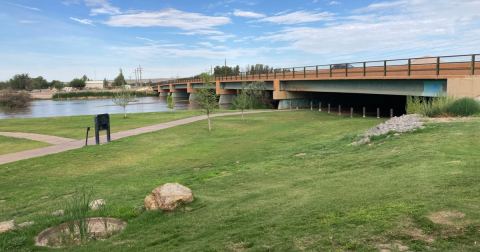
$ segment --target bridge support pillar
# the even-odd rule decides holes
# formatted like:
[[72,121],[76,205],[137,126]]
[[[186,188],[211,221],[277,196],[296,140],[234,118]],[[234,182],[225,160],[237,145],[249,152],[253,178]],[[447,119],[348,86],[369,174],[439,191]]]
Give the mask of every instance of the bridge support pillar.
[[169,92],[159,92],[159,97],[167,97],[168,93]]
[[185,100],[189,98],[190,94],[185,91],[186,92],[173,92],[171,93],[173,100]]
[[234,99],[232,98],[236,96],[232,94],[221,94],[220,97],[219,102],[220,106],[222,104],[232,104],[233,100]]
[[197,100],[197,97],[195,92],[193,92],[189,94],[189,99],[190,101],[194,101]]
[[474,98],[480,97],[480,76],[470,76],[472,77],[458,78],[451,78],[447,79],[447,95],[451,95],[459,98],[463,97],[467,97]]

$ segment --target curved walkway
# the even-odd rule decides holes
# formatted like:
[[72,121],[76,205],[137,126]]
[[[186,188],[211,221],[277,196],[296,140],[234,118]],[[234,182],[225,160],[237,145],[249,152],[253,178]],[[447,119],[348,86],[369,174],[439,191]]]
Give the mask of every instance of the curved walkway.
[[75,139],[65,138],[61,137],[46,135],[30,133],[14,132],[0,132],[0,135],[10,137],[23,138],[31,140],[39,141],[47,143],[56,145],[63,144],[74,141],[78,141]]
[[[57,145],[41,148],[13,153],[2,155],[0,155],[0,165],[3,164],[17,161],[57,153],[80,148],[85,146],[85,140],[79,140],[69,139],[70,141],[66,141],[64,137],[65,142]],[[160,130],[197,121],[207,119],[207,115],[198,116],[174,121],[153,125],[124,131],[111,134],[111,141],[122,138],[141,134]],[[222,113],[209,115],[211,118],[232,115],[238,115],[242,112],[234,112],[232,113]],[[268,111],[256,111],[244,112],[244,114],[262,113],[271,112],[290,111],[288,110],[272,110]],[[88,138],[89,145],[95,145],[95,137]],[[100,143],[106,143],[106,135],[100,137]],[[27,134],[29,133],[15,133],[18,134]],[[28,134],[30,135],[36,135],[38,134]],[[44,136],[43,134],[38,136]]]

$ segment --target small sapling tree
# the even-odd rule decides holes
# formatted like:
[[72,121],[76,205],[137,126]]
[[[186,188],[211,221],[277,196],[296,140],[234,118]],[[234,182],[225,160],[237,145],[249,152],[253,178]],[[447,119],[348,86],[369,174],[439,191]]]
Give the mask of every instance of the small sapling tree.
[[173,98],[170,92],[167,95],[167,108],[172,109],[174,109],[175,105],[174,101],[173,103]]
[[132,95],[132,92],[128,91],[123,85],[122,88],[116,92],[113,93],[112,100],[116,105],[123,107],[124,111],[124,118],[126,118],[126,106],[135,99],[134,98]]
[[209,132],[210,130],[211,132],[210,114],[212,111],[219,108],[219,105],[213,84],[210,82],[211,78],[211,75],[207,73],[203,73],[200,77],[204,78],[204,87],[202,88],[196,88],[195,90],[197,98],[197,103],[200,107],[204,109],[207,115]]
[[236,109],[240,109],[242,113],[242,122],[244,122],[244,110],[248,108],[250,105],[251,101],[250,97],[247,93],[246,86],[246,82],[243,82],[242,84],[242,88],[237,90],[237,96],[233,98],[233,103],[236,108]]

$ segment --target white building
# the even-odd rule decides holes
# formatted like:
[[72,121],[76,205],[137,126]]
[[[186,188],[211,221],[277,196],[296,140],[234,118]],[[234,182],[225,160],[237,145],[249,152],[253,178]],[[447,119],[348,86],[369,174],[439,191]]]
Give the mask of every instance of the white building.
[[88,89],[103,89],[103,80],[98,80],[100,81],[87,81],[85,82],[86,84],[85,88]]

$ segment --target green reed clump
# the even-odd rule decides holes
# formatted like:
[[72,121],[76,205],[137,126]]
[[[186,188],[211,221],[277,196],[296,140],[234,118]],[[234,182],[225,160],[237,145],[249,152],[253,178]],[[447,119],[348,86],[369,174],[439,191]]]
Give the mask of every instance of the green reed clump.
[[450,104],[447,110],[450,114],[457,116],[469,116],[480,113],[480,103],[476,100],[472,98],[462,98],[454,101]]
[[421,103],[422,99],[418,96],[407,96],[406,109],[407,114],[420,114],[421,112]]
[[73,244],[75,241],[75,232],[78,231],[79,238],[78,239],[80,243],[85,243],[90,236],[89,221],[88,214],[89,216],[89,203],[92,199],[93,194],[93,190],[83,187],[76,190],[69,199],[65,201],[65,206],[64,204],[65,212],[65,217],[67,220],[68,229],[69,233],[69,242]]
[[[71,92],[67,92],[57,93],[52,96],[52,99],[56,100],[69,99],[88,98],[91,97],[108,97],[110,98],[114,96],[115,92],[99,91],[83,91],[77,92],[73,91]],[[158,95],[154,92],[136,91],[130,91],[132,96],[139,97],[154,96]]]

